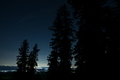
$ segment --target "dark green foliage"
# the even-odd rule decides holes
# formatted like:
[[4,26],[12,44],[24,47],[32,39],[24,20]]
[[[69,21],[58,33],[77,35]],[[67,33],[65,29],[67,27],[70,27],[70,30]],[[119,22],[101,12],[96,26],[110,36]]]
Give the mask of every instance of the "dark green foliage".
[[18,67],[18,72],[26,72],[26,68],[28,55],[27,53],[29,53],[29,48],[28,50],[29,46],[28,48],[29,42],[28,44],[27,40],[24,40],[21,46],[21,48],[19,48],[19,55],[17,57],[17,63],[16,63]]
[[[54,38],[50,39],[53,41],[50,44],[50,45],[52,49],[51,53],[48,57],[48,61],[49,69],[48,74],[50,75],[51,73],[51,78],[48,79],[54,79],[56,80],[56,78],[58,79],[62,79],[60,80],[66,79],[64,80],[68,79],[71,73],[71,69],[70,66],[71,68],[72,52],[72,48],[71,48],[73,40],[73,33],[74,29],[73,31],[72,21],[71,20],[73,19],[70,19],[70,15],[67,9],[66,5],[64,5],[58,9],[57,12],[55,21],[53,23],[53,27],[52,25],[49,29],[54,32],[53,34]],[[54,76],[53,78],[53,75],[57,77],[55,78]]]

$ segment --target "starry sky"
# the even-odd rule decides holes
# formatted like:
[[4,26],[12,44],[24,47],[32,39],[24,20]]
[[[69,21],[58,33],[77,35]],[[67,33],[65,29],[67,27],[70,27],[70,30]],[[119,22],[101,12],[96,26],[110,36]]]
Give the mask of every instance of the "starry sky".
[[[39,61],[37,62],[39,67],[47,67],[47,62],[48,64],[47,57],[51,51],[49,44],[51,40],[50,40],[52,37],[52,32],[47,28],[53,25],[52,24],[52,23],[55,19],[56,14],[55,14],[57,9],[62,5],[65,3],[67,3],[67,0],[0,0],[0,65],[11,66],[16,66],[16,57],[19,53],[18,47],[19,49],[21,45],[21,44],[23,41],[23,40],[27,39],[29,43],[29,51],[31,51],[34,45],[37,43],[40,50],[38,54],[39,55],[38,57]],[[113,4],[111,1],[113,0],[109,0],[109,5]],[[66,4],[69,6],[71,5]]]
[[37,62],[39,67],[46,67],[48,62],[47,61],[47,57],[50,53],[51,49],[49,45],[52,33],[48,28],[48,27],[52,26],[52,22],[54,21],[56,15],[56,11],[62,4],[67,3],[67,0],[0,0],[0,65],[11,66],[16,66],[16,57],[19,53],[18,47],[19,49],[21,45],[21,44],[23,41],[23,40],[27,39],[29,43],[29,51],[31,51],[34,45],[37,43],[40,50],[38,54],[39,61]]

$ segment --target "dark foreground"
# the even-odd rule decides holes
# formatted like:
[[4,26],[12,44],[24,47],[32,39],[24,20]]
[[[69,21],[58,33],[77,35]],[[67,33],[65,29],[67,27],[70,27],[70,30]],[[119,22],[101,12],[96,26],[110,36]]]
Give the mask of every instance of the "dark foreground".
[[48,73],[45,72],[39,73],[33,74],[35,75],[27,73],[24,73],[20,74],[22,73],[12,72],[0,72],[0,80],[29,80],[27,79],[36,80],[46,80],[46,74]]

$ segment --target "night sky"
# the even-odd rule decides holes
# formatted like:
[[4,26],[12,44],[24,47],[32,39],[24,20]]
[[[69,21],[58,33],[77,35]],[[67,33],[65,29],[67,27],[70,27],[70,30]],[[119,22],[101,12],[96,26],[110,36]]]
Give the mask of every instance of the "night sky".
[[[18,48],[20,48],[21,44],[23,41],[23,40],[27,39],[29,43],[29,51],[31,51],[34,45],[37,43],[40,50],[38,54],[39,55],[38,58],[39,58],[38,65],[40,67],[46,67],[48,62],[47,61],[47,56],[50,54],[51,50],[50,46],[49,45],[52,33],[53,32],[49,30],[48,27],[52,26],[52,23],[55,19],[56,14],[55,14],[57,9],[62,5],[65,3],[67,3],[67,0],[0,0],[0,65],[11,66],[16,66],[16,56],[19,55],[19,51]],[[110,6],[112,3],[113,2],[109,2]],[[71,5],[66,4],[69,6]],[[109,0],[111,1],[113,0]]]
[[50,54],[51,49],[49,45],[52,33],[48,28],[48,27],[52,26],[52,22],[54,21],[56,15],[56,11],[62,4],[67,3],[67,0],[0,0],[0,65],[11,66],[16,66],[16,57],[19,53],[18,47],[19,49],[21,45],[21,44],[23,41],[23,40],[27,39],[29,43],[29,50],[31,51],[34,45],[37,43],[40,50],[38,54],[39,55],[38,58],[39,58],[38,65],[42,67],[46,67],[48,62],[47,63],[47,58],[48,54]]

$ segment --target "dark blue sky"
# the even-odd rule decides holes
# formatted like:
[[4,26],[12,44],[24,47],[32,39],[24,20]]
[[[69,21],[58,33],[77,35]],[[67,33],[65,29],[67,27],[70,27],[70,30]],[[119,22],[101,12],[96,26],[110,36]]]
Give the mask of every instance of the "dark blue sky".
[[52,22],[54,21],[56,15],[55,14],[57,9],[63,4],[67,2],[67,0],[0,0],[0,65],[6,65],[15,66],[16,64],[16,57],[19,53],[18,48],[20,48],[21,42],[23,42],[24,39],[27,39],[29,43],[30,51],[31,51],[34,45],[35,44],[37,43],[38,44],[38,48],[41,49],[38,54],[39,54],[39,60],[38,62],[39,66],[43,66],[41,67],[47,66],[47,57],[51,50],[50,49],[49,45],[51,37],[52,32],[47,28],[51,26],[52,26]]
[[[0,65],[15,66],[16,66],[16,57],[19,53],[18,47],[19,49],[22,41],[23,43],[23,40],[27,39],[29,43],[30,51],[31,51],[34,45],[35,44],[37,43],[40,50],[38,54],[39,54],[38,59],[39,57],[38,65],[42,67],[48,66],[47,65],[47,57],[51,50],[49,45],[52,33],[48,28],[48,27],[52,26],[52,22],[54,21],[56,15],[56,11],[62,4],[67,3],[67,0],[0,0]],[[110,0],[109,4],[111,5],[112,4],[111,0]]]

